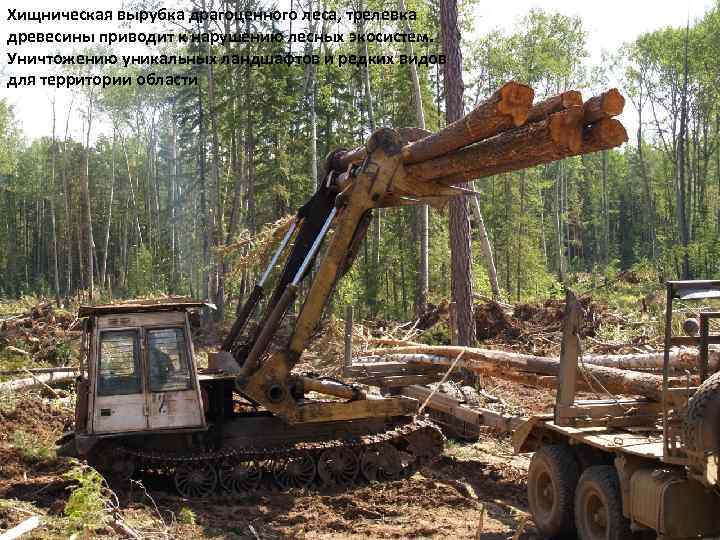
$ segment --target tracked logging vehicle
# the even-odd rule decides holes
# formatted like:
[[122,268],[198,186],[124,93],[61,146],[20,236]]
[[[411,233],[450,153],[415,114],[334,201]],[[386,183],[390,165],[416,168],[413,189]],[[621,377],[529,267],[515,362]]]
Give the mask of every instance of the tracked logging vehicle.
[[[683,539],[720,537],[720,486],[718,472],[720,460],[720,371],[713,373],[709,361],[709,346],[720,344],[720,333],[712,332],[711,322],[720,319],[720,312],[710,304],[720,298],[720,281],[672,281],[667,283],[667,300],[665,318],[665,352],[660,400],[622,398],[610,395],[589,375],[586,384],[606,399],[576,400],[576,379],[582,356],[579,337],[581,307],[570,291],[567,296],[558,390],[554,415],[532,417],[514,432],[514,443],[517,452],[534,452],[528,474],[528,497],[532,515],[538,529],[546,538],[578,538],[582,540],[622,540],[634,538]],[[696,346],[699,350],[697,372],[683,374],[686,384],[670,385],[670,351],[673,346]],[[687,335],[678,334],[678,312],[694,314],[681,324]]]
[[[112,477],[129,477],[139,471],[159,471],[171,476],[180,495],[196,498],[209,496],[218,490],[241,494],[260,488],[268,478],[283,489],[308,487],[313,484],[348,486],[355,482],[402,478],[442,454],[444,437],[431,422],[416,417],[418,401],[402,396],[370,396],[358,387],[338,381],[291,373],[317,324],[338,277],[348,269],[367,230],[371,209],[386,200],[390,184],[404,180],[398,169],[402,140],[396,131],[380,130],[369,140],[366,159],[340,174],[339,152],[328,159],[328,174],[316,194],[301,208],[246,302],[238,308],[237,317],[219,352],[210,356],[209,369],[199,371],[190,334],[188,311],[207,307],[200,302],[172,302],[81,307],[78,315],[85,320],[84,343],[86,376],[77,383],[78,398],[74,429],[58,441],[58,455],[82,457]],[[295,239],[256,329],[246,338],[243,331],[264,295],[264,286],[281,255]],[[314,274],[286,345],[278,347],[272,341],[312,268]],[[323,242],[329,235],[332,224],[335,228],[320,261],[315,263]]]

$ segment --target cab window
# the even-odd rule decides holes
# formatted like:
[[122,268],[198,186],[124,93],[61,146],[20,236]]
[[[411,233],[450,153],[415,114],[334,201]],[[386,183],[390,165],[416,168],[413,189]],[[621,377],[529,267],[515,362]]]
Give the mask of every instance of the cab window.
[[165,328],[163,329],[147,329],[149,384],[151,392],[162,392],[187,390],[192,388],[191,374],[186,347],[185,334],[183,328]]
[[142,392],[142,385],[139,352],[139,339],[138,332],[134,330],[123,330],[121,331],[102,331],[100,339],[100,358],[97,395],[102,396],[137,394]]

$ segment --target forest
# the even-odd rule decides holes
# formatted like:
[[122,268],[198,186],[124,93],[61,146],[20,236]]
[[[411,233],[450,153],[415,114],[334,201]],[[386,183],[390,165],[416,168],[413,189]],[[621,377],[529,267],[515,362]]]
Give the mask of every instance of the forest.
[[[94,30],[78,25],[90,11],[62,4],[38,11],[9,8],[0,28],[12,31],[0,74],[0,539],[84,539],[469,538],[493,540],[556,538],[718,538],[720,534],[720,169],[720,0],[703,0],[703,13],[662,27],[650,24],[671,13],[665,2],[649,2],[647,33],[631,28],[619,0],[565,14],[540,1],[500,28],[481,24],[487,10],[502,10],[502,3],[477,0],[317,1],[309,0],[120,0],[93,13],[165,13],[165,4],[188,14],[229,13],[107,25],[115,36],[151,32],[174,37],[149,48],[119,43],[80,48],[20,47],[18,35],[28,20],[44,23],[23,35],[52,36],[53,23],[64,16],[74,37]],[[306,13],[414,14],[410,17],[304,17],[282,22],[233,14],[288,9]],[[365,62],[150,62],[150,58],[365,58]],[[17,55],[47,54],[43,79],[91,82],[28,89],[32,63],[14,62]],[[292,40],[290,35],[426,36],[422,39]],[[209,39],[213,36],[270,35],[281,39]],[[131,62],[86,61],[130,54]],[[399,56],[427,62],[370,62]],[[188,83],[139,84],[157,78]]]
[[[220,317],[248,293],[262,266],[258,248],[269,241],[274,225],[306,202],[322,179],[325,156],[334,149],[360,146],[377,127],[422,126],[434,132],[446,124],[444,66],[251,65],[180,66],[199,79],[198,86],[87,88],[75,94],[70,109],[54,111],[47,123],[50,136],[28,140],[6,100],[0,100],[0,296],[42,295],[63,304],[74,298],[89,301],[156,295],[183,295],[214,301]],[[538,9],[530,11],[509,30],[471,37],[473,0],[460,4],[465,112],[510,79],[531,85],[538,100],[569,89],[582,89],[585,98],[614,85],[629,99],[623,116],[635,131],[621,148],[482,179],[473,185],[478,196],[467,196],[472,236],[472,288],[476,294],[516,302],[551,296],[576,281],[597,287],[630,270],[654,280],[720,277],[720,2],[700,19],[644,34],[594,64],[587,51],[587,24],[580,18]],[[331,307],[339,314],[346,304],[355,304],[361,316],[404,320],[450,294],[448,209],[406,208],[379,210],[355,266],[337,288]],[[417,11],[417,20],[395,23],[372,21],[357,32],[395,30],[405,23],[433,38],[415,47],[428,54],[441,52],[440,9],[437,1],[407,0],[405,8]],[[294,50],[358,53],[358,44],[229,43],[225,45],[191,44],[203,52],[273,53]],[[412,43],[365,43],[369,54],[400,54]],[[83,138],[76,140],[67,135],[70,118],[82,120]],[[310,21],[307,31],[325,31],[327,23]],[[92,66],[116,75],[128,68]],[[492,265],[481,240],[488,236]],[[228,0],[223,8],[246,5]],[[205,21],[203,31],[220,22]]]

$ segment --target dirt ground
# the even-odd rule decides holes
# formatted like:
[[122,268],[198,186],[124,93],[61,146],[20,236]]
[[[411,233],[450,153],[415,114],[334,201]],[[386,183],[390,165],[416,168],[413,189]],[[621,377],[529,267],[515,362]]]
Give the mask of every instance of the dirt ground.
[[[241,499],[204,502],[183,500],[172,493],[163,482],[150,478],[143,481],[149,494],[139,485],[115,487],[120,503],[119,515],[146,538],[318,538],[468,538],[501,539],[512,538],[519,528],[524,527],[523,539],[534,538],[532,523],[527,521],[527,503],[525,493],[525,474],[529,460],[527,456],[514,456],[508,439],[486,431],[477,443],[448,442],[443,457],[432,466],[403,481],[360,486],[345,492],[316,491],[291,493],[268,492]],[[14,526],[33,513],[43,516],[44,525],[26,538],[66,538],[69,528],[63,510],[75,483],[64,475],[74,466],[69,460],[54,458],[52,443],[73,415],[68,406],[56,406],[41,398],[28,395],[20,399],[12,409],[2,409],[0,441],[0,532]],[[116,532],[105,526],[90,529],[88,538],[122,538]],[[518,393],[517,402],[531,402],[538,397],[532,389],[528,395]]]

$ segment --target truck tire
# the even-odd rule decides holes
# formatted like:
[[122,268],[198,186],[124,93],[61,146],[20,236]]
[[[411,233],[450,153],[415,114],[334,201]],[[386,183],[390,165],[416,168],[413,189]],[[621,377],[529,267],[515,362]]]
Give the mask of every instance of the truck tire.
[[623,514],[620,484],[617,472],[613,466],[605,465],[591,467],[585,470],[581,476],[576,489],[574,509],[577,532],[579,540],[629,540],[634,537],[630,527],[630,522]]
[[540,448],[533,456],[528,473],[528,499],[532,516],[538,530],[545,538],[574,538],[573,504],[575,491],[579,476],[579,467],[574,454],[569,447],[558,445],[548,445]]
[[689,450],[704,452],[714,452],[720,450],[720,373],[719,371],[704,381],[690,400],[683,426],[683,435],[684,441]]

